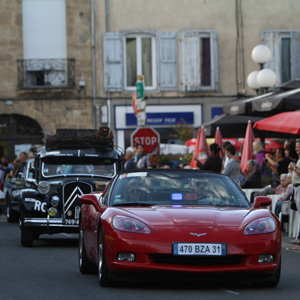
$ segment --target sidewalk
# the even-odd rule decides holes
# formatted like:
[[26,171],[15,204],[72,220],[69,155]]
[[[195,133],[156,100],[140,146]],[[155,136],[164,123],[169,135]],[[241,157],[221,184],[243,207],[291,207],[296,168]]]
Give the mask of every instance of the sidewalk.
[[289,237],[288,234],[283,232],[282,235],[282,248],[289,251],[293,251],[298,252],[300,253],[300,245],[294,244],[291,243],[291,242],[294,238]]

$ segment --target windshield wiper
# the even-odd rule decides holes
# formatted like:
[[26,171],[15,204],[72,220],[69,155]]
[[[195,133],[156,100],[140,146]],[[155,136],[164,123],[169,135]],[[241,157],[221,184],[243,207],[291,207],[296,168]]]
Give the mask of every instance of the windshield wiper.
[[111,205],[114,206],[151,206],[156,204],[144,202],[121,202],[123,203],[118,203]]

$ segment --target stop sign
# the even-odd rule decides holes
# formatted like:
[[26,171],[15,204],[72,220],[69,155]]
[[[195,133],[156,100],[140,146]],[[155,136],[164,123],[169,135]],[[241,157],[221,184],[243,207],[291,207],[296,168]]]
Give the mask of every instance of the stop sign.
[[148,154],[155,154],[159,153],[160,136],[158,132],[152,128],[137,128],[131,135],[131,145],[133,148],[136,144],[140,144],[144,145],[145,151]]

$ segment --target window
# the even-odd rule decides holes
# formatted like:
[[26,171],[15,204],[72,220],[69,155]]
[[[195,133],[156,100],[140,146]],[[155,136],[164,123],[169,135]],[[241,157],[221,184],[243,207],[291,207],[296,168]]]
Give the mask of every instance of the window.
[[125,46],[125,60],[126,64],[125,73],[125,89],[135,89],[135,85],[137,80],[137,75],[144,75],[145,89],[156,89],[156,53],[155,40],[153,37],[141,36],[127,36],[124,38]]
[[177,63],[176,36],[176,32],[164,32],[144,31],[142,32],[109,32],[104,34],[103,39],[104,78],[104,87],[106,92],[122,92],[127,91],[132,92],[135,88],[135,84],[137,80],[137,75],[144,75],[145,89],[149,91],[170,91],[177,90]]
[[182,31],[180,34],[180,69],[181,91],[186,92],[206,90],[218,90],[218,65],[217,40],[215,31]]
[[270,61],[263,67],[272,69],[276,74],[278,83],[282,83],[293,80],[299,77],[299,31],[283,31],[279,30],[277,31],[262,31],[262,43],[269,47],[271,51],[272,55]]

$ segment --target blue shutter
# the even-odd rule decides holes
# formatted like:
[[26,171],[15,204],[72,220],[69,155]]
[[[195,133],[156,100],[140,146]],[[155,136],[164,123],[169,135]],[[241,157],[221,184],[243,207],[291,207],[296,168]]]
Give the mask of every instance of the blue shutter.
[[299,33],[298,31],[294,31],[292,32],[291,33],[291,74],[292,80],[299,78]]
[[197,91],[201,89],[200,68],[200,43],[199,36],[197,31],[182,31],[179,35],[180,41],[179,39],[180,49],[180,88],[181,92]]
[[280,46],[280,41],[279,32],[277,31],[263,31],[262,34],[262,44],[266,45],[270,49],[271,53],[271,57],[269,62],[267,62],[264,66],[264,68],[268,68],[274,71],[276,75],[277,79],[277,82],[280,82],[281,75],[280,68],[281,63]]
[[173,90],[177,90],[177,57],[176,32],[159,32],[159,50],[160,72],[160,88],[162,91]]
[[210,37],[211,43],[211,71],[212,89],[215,91],[219,91],[219,76],[218,57],[218,49],[217,36],[217,32],[215,31],[211,31]]
[[117,32],[107,32],[109,33],[104,33],[103,38],[103,49],[104,71],[104,90],[107,92],[123,92],[123,58],[122,39],[122,35]]

